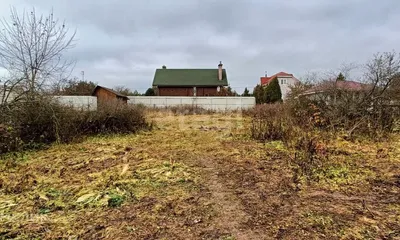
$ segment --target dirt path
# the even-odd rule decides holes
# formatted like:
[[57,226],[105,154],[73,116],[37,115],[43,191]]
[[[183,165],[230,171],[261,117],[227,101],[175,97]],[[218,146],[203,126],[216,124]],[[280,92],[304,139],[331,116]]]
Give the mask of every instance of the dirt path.
[[228,235],[237,239],[261,239],[260,236],[255,234],[251,231],[246,231],[243,227],[243,223],[247,221],[249,217],[247,213],[244,211],[244,207],[241,201],[237,196],[235,189],[228,186],[229,179],[224,178],[224,175],[220,174],[223,170],[219,164],[214,161],[207,159],[208,160],[203,160],[199,163],[202,168],[202,172],[204,180],[210,194],[210,203],[214,205],[217,212],[216,217],[206,230],[213,233],[217,228],[220,233]]
[[[282,159],[276,156],[270,157],[265,151],[265,147],[252,141],[246,141],[240,137],[241,127],[232,128],[232,119],[222,119],[205,122],[199,116],[197,119],[192,117],[188,128],[181,128],[177,132],[189,142],[197,147],[196,157],[185,159],[184,164],[188,164],[200,174],[199,178],[204,189],[204,194],[200,202],[213,206],[214,215],[205,225],[200,234],[204,239],[270,239],[275,237],[276,229],[263,229],[266,222],[272,226],[277,219],[265,219],[264,211],[272,212],[285,218],[291,211],[284,211],[276,212],[278,208],[273,206],[273,204],[283,205],[287,209],[288,202],[280,197],[281,193],[288,194],[284,191],[289,187],[283,186],[287,178],[287,172],[281,164],[286,164]],[[261,155],[271,162],[264,161],[260,162]]]
[[[237,160],[242,160],[241,156],[247,144],[243,144],[241,140],[236,140],[237,146],[232,145],[232,140],[233,132],[243,130],[243,126],[236,126],[235,121],[242,121],[241,116],[234,116],[231,118],[220,118],[216,117],[207,119],[207,116],[186,116],[187,122],[180,122],[180,128],[176,130],[176,124],[168,125],[163,128],[162,134],[169,134],[172,129],[182,140],[184,137],[186,145],[194,145],[197,149],[195,156],[181,161],[190,166],[193,170],[199,174],[198,178],[203,188],[199,202],[196,204],[212,206],[213,212],[213,217],[196,231],[200,231],[199,235],[205,239],[262,239],[266,237],[255,232],[245,224],[250,220],[249,213],[246,212],[246,207],[239,195],[243,193],[242,186],[238,185],[235,173],[243,169],[242,163],[236,164]],[[180,148],[170,150],[172,151],[180,151]]]

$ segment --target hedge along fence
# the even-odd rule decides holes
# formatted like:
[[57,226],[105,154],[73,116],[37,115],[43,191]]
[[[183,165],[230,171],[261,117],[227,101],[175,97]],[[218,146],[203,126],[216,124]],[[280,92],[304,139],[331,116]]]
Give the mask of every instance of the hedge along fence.
[[41,147],[45,144],[56,142],[61,143],[65,143],[78,140],[85,136],[97,134],[118,133],[134,133],[142,129],[149,129],[151,126],[146,122],[143,110],[139,107],[113,102],[107,105],[103,105],[95,111],[90,111],[63,105],[51,98],[41,98],[33,101],[17,103],[9,107],[1,109],[0,124],[0,154],[8,152]]
[[249,109],[255,106],[255,97],[184,97],[150,96],[128,96],[129,98],[128,103],[136,105],[140,104],[148,107],[157,108],[166,108],[182,106],[193,106],[207,110],[220,111],[225,111],[245,109]]

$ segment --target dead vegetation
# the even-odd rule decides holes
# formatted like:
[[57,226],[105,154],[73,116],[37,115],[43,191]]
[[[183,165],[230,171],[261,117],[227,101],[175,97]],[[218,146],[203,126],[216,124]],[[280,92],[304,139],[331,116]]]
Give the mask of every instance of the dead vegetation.
[[50,97],[38,95],[34,101],[22,102],[18,102],[11,105],[0,105],[0,111],[3,113],[0,117],[0,154],[4,153],[29,149],[36,149],[44,147],[48,144],[55,143],[61,143],[78,142],[86,137],[100,134],[133,133],[137,131],[151,129],[151,124],[146,123],[143,109],[139,107],[123,104],[119,102],[111,102],[107,104],[103,104],[95,111],[91,111],[84,109],[76,109],[69,106],[62,105]]
[[395,239],[400,237],[400,158],[400,138],[394,135],[392,141],[372,142],[368,140],[349,141],[340,137],[316,144],[318,153],[329,159],[311,170],[307,175],[299,174],[299,165],[293,163],[294,151],[280,140],[263,143],[251,139],[246,132],[250,122],[249,118],[236,113],[224,115],[175,115],[162,112],[151,112],[149,117],[156,122],[155,130],[134,135],[95,137],[78,144],[56,145],[44,150],[7,156],[0,164],[0,238],[32,239],[78,238],[85,239],[275,239]]

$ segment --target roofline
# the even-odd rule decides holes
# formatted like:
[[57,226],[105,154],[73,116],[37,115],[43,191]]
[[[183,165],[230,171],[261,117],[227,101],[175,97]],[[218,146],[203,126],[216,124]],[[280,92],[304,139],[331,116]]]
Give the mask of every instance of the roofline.
[[229,86],[229,84],[221,84],[219,85],[151,85],[154,87],[212,87],[225,86]]
[[335,91],[339,90],[340,91],[359,92],[363,92],[367,89],[346,89],[335,88],[331,89],[325,89],[310,91],[306,91],[302,93],[299,94],[299,96],[303,96],[316,94],[321,93],[328,93],[333,91],[331,90]]
[[154,83],[156,79],[156,75],[157,71],[179,70],[213,70],[217,71],[220,69],[216,68],[166,68],[168,69],[157,68],[155,71],[154,77],[152,82],[152,86],[155,87],[159,87],[157,86],[164,87],[191,87],[189,86],[196,87],[212,87],[225,86],[229,86],[227,74],[227,70],[224,68],[223,67],[222,71],[225,72],[225,77],[221,80],[217,80],[220,81],[225,81],[226,83],[210,85],[198,85],[194,84],[184,85],[177,85],[173,84],[161,85],[160,84],[156,85]]
[[118,97],[125,98],[128,100],[130,99],[128,97],[117,92],[113,90],[106,87],[105,87],[98,85],[97,85],[92,92],[92,94],[90,95],[94,96],[96,91],[98,88],[102,88],[108,91],[113,93],[114,94]]
[[306,92],[308,91],[299,94],[299,96],[314,95],[312,94],[324,93],[328,91],[320,90],[318,91],[312,91]]
[[[155,69],[158,70],[218,70],[218,68],[165,68],[167,69],[160,68]],[[226,70],[224,67],[222,70]]]
[[278,75],[274,77],[281,78],[293,78],[294,76],[293,75],[289,76],[285,75],[286,76],[282,75]]

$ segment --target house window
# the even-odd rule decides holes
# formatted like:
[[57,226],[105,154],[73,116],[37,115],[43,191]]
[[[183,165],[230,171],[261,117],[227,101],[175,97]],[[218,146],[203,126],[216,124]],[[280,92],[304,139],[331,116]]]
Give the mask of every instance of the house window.
[[193,96],[196,96],[197,91],[196,87],[193,87]]

